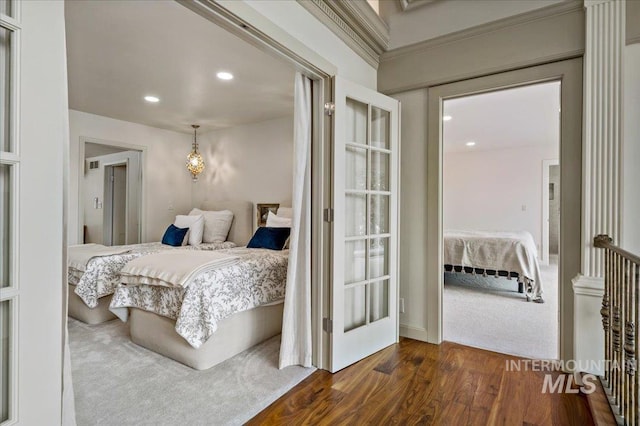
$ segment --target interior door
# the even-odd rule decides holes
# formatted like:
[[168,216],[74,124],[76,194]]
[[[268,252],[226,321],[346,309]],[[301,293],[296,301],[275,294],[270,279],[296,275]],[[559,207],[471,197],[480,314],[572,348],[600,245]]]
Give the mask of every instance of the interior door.
[[397,271],[398,257],[399,129],[399,101],[336,77],[334,84],[335,91],[334,136],[334,181],[333,194],[334,216],[331,343],[331,371],[335,372],[398,341],[397,297],[398,289]]
[[112,199],[112,237],[111,241],[112,245],[122,245],[126,244],[127,216],[127,165],[117,165],[112,168],[112,177],[111,181],[112,189],[111,195]]

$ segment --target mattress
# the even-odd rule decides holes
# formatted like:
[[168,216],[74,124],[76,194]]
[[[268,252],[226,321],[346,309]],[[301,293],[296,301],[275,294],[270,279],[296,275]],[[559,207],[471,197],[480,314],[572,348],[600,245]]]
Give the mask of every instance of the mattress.
[[450,264],[452,271],[469,268],[475,273],[476,269],[494,272],[498,276],[500,271],[505,271],[508,276],[514,276],[525,285],[528,299],[542,303],[543,289],[535,242],[531,234],[525,231],[514,232],[470,231],[444,230],[444,247],[443,254],[445,266]]

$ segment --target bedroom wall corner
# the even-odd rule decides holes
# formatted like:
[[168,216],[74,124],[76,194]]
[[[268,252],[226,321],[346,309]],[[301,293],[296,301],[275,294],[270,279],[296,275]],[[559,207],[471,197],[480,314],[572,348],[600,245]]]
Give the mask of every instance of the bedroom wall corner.
[[143,162],[143,198],[143,242],[160,240],[167,226],[174,221],[176,214],[187,214],[192,204],[191,178],[185,167],[186,156],[190,150],[191,134],[171,131],[69,109],[70,144],[70,176],[68,244],[80,244],[82,237],[79,230],[79,177],[81,172],[80,145],[83,138],[90,138],[95,141],[122,143],[145,148],[145,158]]
[[205,161],[205,170],[192,186],[192,206],[199,207],[208,201],[226,200],[250,201],[256,203],[277,203],[290,206],[292,198],[293,178],[293,115],[266,121],[211,131],[201,135],[199,139],[200,149]]

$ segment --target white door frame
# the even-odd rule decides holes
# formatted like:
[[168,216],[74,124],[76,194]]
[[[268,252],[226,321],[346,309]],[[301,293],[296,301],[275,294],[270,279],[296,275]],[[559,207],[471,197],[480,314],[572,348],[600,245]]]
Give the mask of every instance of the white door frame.
[[426,295],[427,317],[426,321],[427,341],[438,344],[443,340],[443,276],[444,272],[442,249],[443,234],[442,223],[442,187],[443,177],[442,112],[444,100],[457,97],[548,81],[561,81],[561,128],[560,160],[562,164],[561,175],[561,193],[566,195],[561,198],[561,219],[559,281],[560,359],[572,359],[574,354],[573,341],[573,291],[571,285],[572,278],[579,274],[581,265],[581,237],[582,121],[582,58],[575,58],[432,87],[428,88],[427,173],[427,202],[432,208],[427,216],[426,264],[427,268]]
[[543,160],[542,165],[542,239],[540,255],[540,263],[546,265],[549,263],[549,186],[549,177],[550,167],[554,165],[559,165],[559,159],[550,159],[548,160]]

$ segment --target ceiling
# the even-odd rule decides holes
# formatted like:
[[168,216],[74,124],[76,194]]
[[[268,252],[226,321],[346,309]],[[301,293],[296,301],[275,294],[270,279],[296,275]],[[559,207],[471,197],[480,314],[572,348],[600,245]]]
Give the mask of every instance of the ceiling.
[[[452,120],[443,122],[445,152],[503,149],[546,144],[559,144],[560,126],[560,82],[550,82],[452,99],[444,101],[443,116],[451,116]],[[465,144],[471,141],[477,142],[475,146],[469,147]]]
[[[204,131],[266,120],[293,114],[293,86],[295,70],[293,66],[273,57],[214,24],[174,1],[67,1],[65,5],[67,41],[69,92],[69,108],[76,110],[180,132],[191,133],[191,123],[199,123]],[[219,80],[215,75],[220,70],[232,72],[235,78],[229,81]],[[147,95],[157,96],[161,102],[152,104],[142,100]]]

